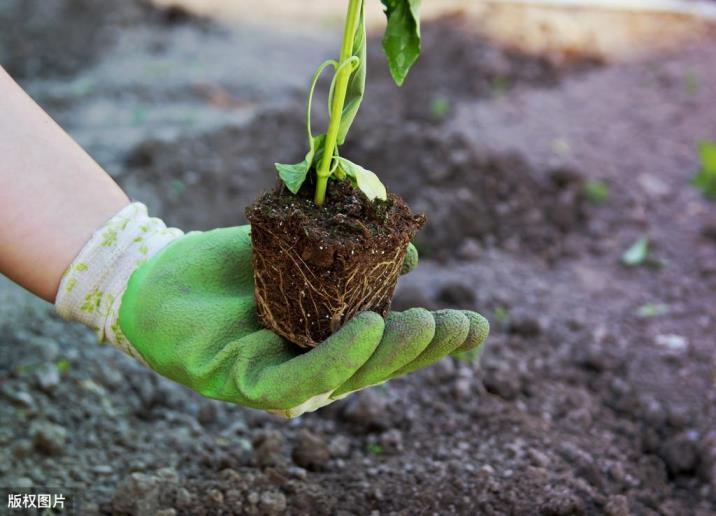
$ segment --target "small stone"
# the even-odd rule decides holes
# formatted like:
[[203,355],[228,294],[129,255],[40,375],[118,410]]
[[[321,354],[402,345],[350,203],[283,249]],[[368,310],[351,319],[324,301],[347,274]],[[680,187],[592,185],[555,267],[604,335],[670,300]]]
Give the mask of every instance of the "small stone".
[[38,367],[35,373],[36,382],[40,390],[47,393],[52,392],[56,386],[60,383],[60,375],[59,370],[54,363],[44,363]]
[[290,466],[292,467],[287,468],[286,473],[291,477],[300,480],[305,480],[308,474],[306,469],[300,467],[294,466]]
[[458,401],[463,401],[467,400],[471,397],[472,391],[472,381],[468,378],[459,378],[454,382],[453,389],[453,393],[455,397]]
[[257,464],[261,466],[274,466],[281,462],[282,458],[282,450],[285,441],[283,435],[279,432],[275,430],[266,430],[257,434],[253,441],[254,453],[254,458]]
[[351,447],[351,443],[350,439],[346,436],[342,435],[336,435],[330,440],[329,445],[329,450],[332,457],[337,458],[345,458],[350,455]]
[[490,363],[483,363],[483,384],[488,392],[496,394],[504,399],[510,400],[515,398],[522,389],[522,380],[518,371],[513,368],[506,362],[496,362]]
[[520,335],[524,337],[537,337],[542,331],[542,326],[538,318],[524,309],[517,307],[510,311],[509,318],[509,324],[508,328],[510,333]]
[[627,498],[623,495],[614,495],[609,498],[605,507],[605,514],[608,516],[630,516],[629,508],[629,504]]
[[387,405],[386,400],[373,389],[369,389],[357,393],[349,399],[343,411],[342,415],[345,420],[367,429],[387,429],[390,425],[387,414]]
[[688,350],[688,342],[686,338],[682,336],[673,334],[661,334],[656,336],[655,343],[666,350],[676,353],[682,353]]
[[210,504],[215,507],[219,507],[223,505],[224,499],[223,493],[219,490],[214,488],[209,490],[207,494],[207,497]]
[[157,478],[162,481],[173,483],[177,483],[179,480],[179,475],[176,469],[170,467],[166,467],[158,470],[156,474]]
[[13,487],[22,488],[30,488],[34,486],[34,482],[30,478],[26,477],[20,477],[15,480]]
[[534,465],[541,468],[546,468],[550,465],[551,461],[548,455],[539,450],[535,448],[530,448],[527,453],[531,460]]
[[160,510],[156,512],[156,516],[176,516],[176,510],[173,508],[166,508]]
[[176,496],[176,504],[177,508],[182,509],[186,509],[191,505],[192,501],[192,496],[190,492],[185,488],[182,487],[178,489]]
[[255,492],[251,492],[248,496],[247,498],[248,502],[252,505],[256,505],[259,501],[260,497],[259,493]]
[[31,441],[27,439],[21,439],[14,444],[11,449],[13,454],[16,458],[23,458],[28,456],[32,453],[33,445]]
[[403,440],[402,431],[395,429],[391,429],[384,433],[380,437],[380,444],[382,447],[384,453],[391,454],[396,454],[403,451]]
[[683,432],[670,439],[663,445],[659,454],[672,474],[680,474],[689,473],[695,470],[700,460],[698,446],[698,433],[691,431],[689,432]]
[[213,422],[217,419],[218,411],[217,404],[211,400],[207,400],[200,405],[199,412],[197,418],[199,422],[203,425],[209,424]]
[[45,421],[36,421],[31,425],[29,433],[35,448],[39,451],[48,455],[56,455],[62,453],[64,450],[67,434],[66,429],[59,425]]
[[141,473],[135,472],[126,477],[118,486],[112,498],[112,509],[114,513],[145,514],[156,514],[159,509],[159,483],[155,477]]
[[285,511],[287,504],[285,495],[278,491],[266,491],[260,494],[260,498],[259,507],[264,514],[270,515],[279,514]]
[[27,392],[23,391],[11,392],[6,390],[5,393],[8,398],[17,406],[24,408],[31,409],[35,407],[35,402],[32,396]]
[[32,335],[27,337],[27,346],[33,350],[33,354],[36,353],[44,360],[50,362],[56,361],[59,355],[59,347],[56,341],[49,337],[41,335]]
[[292,454],[293,461],[299,466],[311,470],[318,470],[323,468],[331,458],[331,454],[328,446],[323,438],[303,428],[299,433]]

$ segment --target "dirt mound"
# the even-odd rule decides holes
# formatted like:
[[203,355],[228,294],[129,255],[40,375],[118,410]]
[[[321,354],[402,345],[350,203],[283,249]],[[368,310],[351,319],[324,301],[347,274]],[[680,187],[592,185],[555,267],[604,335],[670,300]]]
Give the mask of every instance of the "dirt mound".
[[[595,60],[585,58],[578,60],[557,62],[547,57],[528,54],[499,47],[474,32],[470,27],[470,21],[458,13],[423,24],[421,57],[413,67],[402,88],[396,88],[386,66],[380,38],[371,38],[368,47],[368,81],[365,106],[381,106],[373,111],[377,119],[420,120],[436,123],[442,122],[449,118],[456,104],[460,100],[497,97],[518,86],[541,87],[555,87],[561,82],[562,77],[593,69],[602,63]],[[360,118],[372,120],[369,115],[361,112]]]
[[507,246],[511,249],[531,251],[552,259],[564,254],[563,244],[565,235],[582,227],[587,217],[582,175],[574,171],[565,169],[535,171],[521,156],[514,154],[496,154],[479,151],[459,136],[445,134],[438,129],[417,123],[402,125],[384,123],[376,128],[357,130],[344,152],[381,176],[388,187],[394,189],[410,203],[414,210],[430,214],[428,224],[418,236],[419,247],[426,256],[445,257],[472,239],[488,245]]

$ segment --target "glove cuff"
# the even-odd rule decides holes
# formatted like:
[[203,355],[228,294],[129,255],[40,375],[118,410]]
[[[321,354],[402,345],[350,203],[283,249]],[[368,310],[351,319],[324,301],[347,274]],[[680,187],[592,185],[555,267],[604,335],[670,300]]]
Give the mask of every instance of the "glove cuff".
[[136,202],[125,207],[93,234],[64,274],[56,298],[56,310],[62,318],[81,322],[95,330],[101,343],[107,340],[135,358],[140,357],[122,334],[117,323],[121,300],[133,272],[154,255],[174,240],[182,236],[184,232],[175,228],[168,228],[159,218],[149,218],[145,204]]

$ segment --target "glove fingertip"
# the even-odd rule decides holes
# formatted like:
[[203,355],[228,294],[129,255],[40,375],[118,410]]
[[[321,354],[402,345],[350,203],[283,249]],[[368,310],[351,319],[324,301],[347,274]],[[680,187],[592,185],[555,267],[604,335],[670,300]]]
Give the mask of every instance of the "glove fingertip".
[[403,263],[401,271],[401,275],[407,274],[413,271],[416,267],[418,263],[419,259],[419,254],[417,248],[412,244],[414,243],[409,243],[407,249],[405,257]]
[[463,314],[467,317],[470,322],[470,329],[467,340],[462,347],[466,350],[480,346],[485,341],[489,334],[490,328],[489,321],[479,313],[470,311],[463,311]]
[[460,347],[468,337],[470,329],[470,321],[463,311],[451,309],[437,311],[433,313],[436,324],[436,337],[445,338],[444,336],[449,335],[454,337],[456,341],[460,343],[457,347]]
[[385,321],[378,313],[367,311],[358,314],[350,320],[337,332],[327,339],[325,343],[315,349],[331,347],[357,347],[366,348],[369,352],[365,359],[374,351],[381,339],[385,328]]
[[386,318],[386,330],[391,330],[391,333],[398,335],[405,341],[413,340],[419,334],[423,334],[427,331],[434,335],[435,327],[435,319],[430,311],[423,308],[415,307],[402,312],[391,312]]

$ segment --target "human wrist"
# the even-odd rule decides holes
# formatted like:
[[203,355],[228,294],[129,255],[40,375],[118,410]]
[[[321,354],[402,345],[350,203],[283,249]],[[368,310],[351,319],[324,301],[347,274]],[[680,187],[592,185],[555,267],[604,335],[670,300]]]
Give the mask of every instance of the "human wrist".
[[56,309],[59,315],[66,319],[79,321],[93,329],[97,334],[100,341],[109,341],[134,356],[130,345],[124,341],[117,324],[117,318],[122,297],[130,277],[135,270],[174,240],[184,235],[181,230],[167,227],[161,219],[149,217],[146,206],[140,203],[132,203],[122,209],[92,235],[67,269],[60,282],[56,297]]

